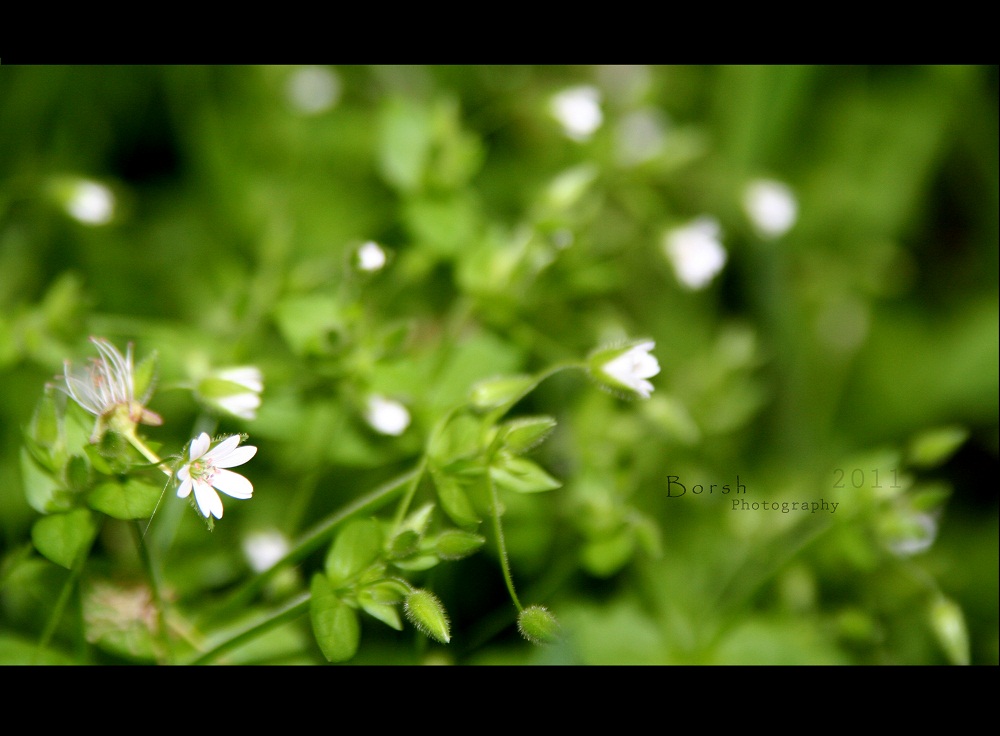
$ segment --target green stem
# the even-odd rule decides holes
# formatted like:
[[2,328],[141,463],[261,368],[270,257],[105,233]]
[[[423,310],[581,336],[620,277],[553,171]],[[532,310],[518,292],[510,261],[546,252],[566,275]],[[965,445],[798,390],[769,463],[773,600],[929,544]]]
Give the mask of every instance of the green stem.
[[427,456],[425,453],[421,458],[405,493],[396,512],[393,527],[394,532],[399,528],[407,512],[425,471],[427,466]]
[[39,640],[37,649],[39,653],[47,647],[63,614],[72,592],[86,562],[87,554],[81,553],[69,573],[61,589],[58,597]]
[[491,475],[487,470],[486,479],[489,487],[492,518],[505,582],[512,599],[519,612],[524,610],[516,594],[510,569],[503,531],[500,521],[498,495]]
[[288,553],[268,569],[260,573],[235,591],[216,613],[221,614],[229,613],[247,605],[266,584],[272,578],[287,565],[300,561],[328,540],[339,525],[353,516],[378,509],[415,478],[420,471],[419,467],[399,476],[348,504],[306,533]]
[[168,477],[172,477],[173,474],[169,467],[164,463],[160,457],[147,446],[142,441],[134,432],[125,434],[126,439],[148,460],[153,463],[158,465],[162,472],[164,472]]
[[150,588],[156,613],[157,627],[156,637],[168,664],[173,662],[173,654],[166,625],[165,609],[155,568],[148,548],[144,541],[144,532],[140,527],[138,521],[134,521],[133,525],[138,551]]
[[237,633],[228,637],[187,664],[192,665],[198,665],[207,664],[226,652],[231,650],[282,624],[293,620],[308,612],[311,598],[310,594],[306,593],[275,613],[271,614],[264,619]]

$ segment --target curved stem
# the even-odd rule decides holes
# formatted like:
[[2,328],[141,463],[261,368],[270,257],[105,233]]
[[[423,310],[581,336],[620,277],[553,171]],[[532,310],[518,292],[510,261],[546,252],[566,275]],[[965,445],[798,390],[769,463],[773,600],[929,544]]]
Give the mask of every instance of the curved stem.
[[164,463],[160,457],[147,446],[142,441],[134,432],[125,434],[126,439],[148,460],[153,463],[158,465],[162,472],[164,472],[168,477],[172,477],[173,473],[168,466]]
[[487,470],[486,477],[490,493],[490,500],[493,523],[505,582],[513,601],[519,612],[524,609],[518,598],[515,589],[510,569],[503,531],[500,521],[498,495],[491,475]]

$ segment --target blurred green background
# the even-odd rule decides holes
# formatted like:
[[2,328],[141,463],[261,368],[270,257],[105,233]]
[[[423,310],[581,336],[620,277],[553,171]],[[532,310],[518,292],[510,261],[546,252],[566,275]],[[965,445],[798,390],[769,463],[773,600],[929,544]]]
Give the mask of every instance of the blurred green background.
[[[519,637],[492,543],[476,556],[436,568],[425,578],[452,615],[453,639],[447,648],[366,620],[356,662],[493,664],[998,664],[998,75],[996,66],[342,66],[0,66],[0,662],[22,661],[66,574],[33,551],[30,533],[38,514],[25,501],[19,458],[22,431],[45,387],[67,359],[86,361],[92,334],[160,356],[161,387],[149,406],[169,420],[146,434],[166,446],[186,443],[203,412],[187,392],[170,389],[210,366],[257,364],[266,376],[263,404],[256,420],[220,419],[217,431],[246,431],[260,451],[250,467],[254,500],[231,504],[213,533],[186,515],[164,550],[164,575],[177,611],[193,611],[250,575],[243,544],[256,532],[276,530],[289,539],[415,461],[434,422],[478,380],[578,359],[610,340],[650,338],[661,367],[651,399],[625,402],[571,372],[546,381],[514,413],[551,413],[560,425],[532,456],[564,485],[549,493],[505,499],[504,524],[518,593],[558,615],[564,634],[554,646],[534,647]],[[100,590],[130,591],[140,575],[126,534],[109,522],[90,556],[78,609],[54,639],[59,658],[83,663],[146,661],[140,635],[93,613]],[[715,218],[726,264],[703,288],[687,288],[667,253],[670,234],[702,217]],[[322,663],[306,620],[291,623],[231,654],[231,662]],[[745,202],[749,186],[761,180],[782,182],[795,200],[793,224],[767,232]],[[738,475],[748,502],[839,503],[834,514],[733,510],[733,495],[694,493],[694,485],[735,484]],[[399,437],[377,433],[364,420],[364,398],[374,391],[405,403],[413,422]],[[389,257],[381,270],[358,269],[356,250],[375,240]],[[285,582],[296,590],[321,561],[309,560]]]

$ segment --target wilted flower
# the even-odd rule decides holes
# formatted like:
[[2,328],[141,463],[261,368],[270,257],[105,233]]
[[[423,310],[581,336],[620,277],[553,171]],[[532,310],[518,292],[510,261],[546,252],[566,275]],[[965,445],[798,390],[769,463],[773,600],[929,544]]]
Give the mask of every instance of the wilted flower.
[[210,450],[211,439],[203,432],[191,442],[189,453],[190,461],[176,473],[180,482],[177,493],[178,497],[187,498],[193,490],[198,509],[205,518],[212,516],[221,520],[223,513],[222,502],[216,490],[238,499],[250,499],[253,492],[252,484],[244,476],[225,469],[245,464],[256,454],[257,448],[253,446],[237,447],[241,439],[240,435],[231,435]]
[[600,96],[598,90],[591,86],[579,86],[563,90],[552,97],[550,103],[550,111],[563,127],[565,134],[573,140],[585,141],[600,127],[603,121],[603,116],[600,106]]
[[778,181],[761,179],[751,182],[745,189],[743,201],[744,209],[761,237],[774,238],[781,236],[793,226],[797,217],[797,202],[790,188],[786,185]]
[[358,248],[356,255],[357,259],[358,268],[363,271],[370,272],[378,271],[386,265],[387,257],[385,252],[375,241],[368,241]]
[[385,435],[399,436],[409,425],[411,420],[409,412],[404,405],[394,400],[377,395],[373,395],[368,400],[365,415],[366,421],[377,431]]
[[263,377],[261,371],[252,365],[218,369],[198,382],[197,391],[198,397],[213,408],[246,420],[256,419],[256,411],[261,405],[260,395],[263,390]]
[[162,417],[144,407],[152,391],[152,380],[146,380],[147,385],[140,395],[136,397],[135,374],[131,342],[127,347],[126,356],[122,355],[114,345],[104,338],[91,337],[90,341],[95,345],[101,355],[84,368],[73,369],[70,360],[64,363],[63,385],[57,387],[68,394],[80,407],[99,418],[91,440],[98,439],[110,423],[115,422],[123,433],[130,434],[138,423],[157,426],[162,424]]
[[700,217],[688,225],[668,231],[664,237],[664,250],[671,263],[680,282],[689,289],[702,289],[720,272],[726,261],[727,254],[720,242],[720,224],[712,217]]
[[605,387],[619,392],[623,389],[648,399],[654,387],[647,379],[656,375],[661,371],[657,360],[650,352],[655,346],[654,341],[644,341],[636,344],[598,350],[588,359],[592,376]]

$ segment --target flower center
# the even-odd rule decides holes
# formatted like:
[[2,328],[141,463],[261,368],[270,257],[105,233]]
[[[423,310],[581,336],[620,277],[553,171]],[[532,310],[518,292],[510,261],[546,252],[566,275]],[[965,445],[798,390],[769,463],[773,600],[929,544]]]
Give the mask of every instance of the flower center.
[[189,470],[192,479],[203,480],[210,483],[216,472],[215,466],[209,462],[199,460],[191,463]]

